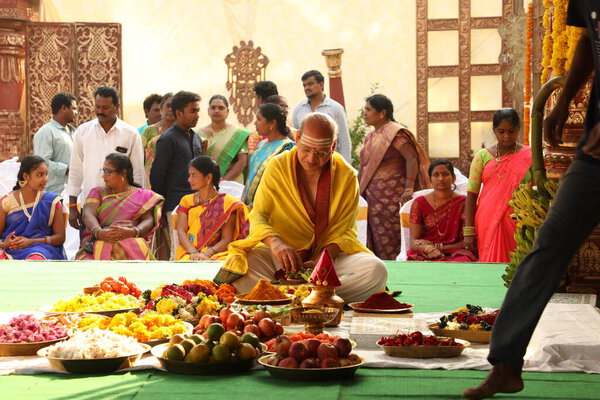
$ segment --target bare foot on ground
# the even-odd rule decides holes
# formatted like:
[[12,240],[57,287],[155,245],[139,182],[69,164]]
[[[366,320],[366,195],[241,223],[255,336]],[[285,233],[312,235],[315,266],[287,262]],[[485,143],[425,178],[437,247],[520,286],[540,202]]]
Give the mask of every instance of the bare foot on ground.
[[497,363],[479,386],[475,388],[468,389],[461,395],[465,398],[476,400],[491,397],[497,393],[515,393],[523,390],[524,385],[519,373],[515,372],[515,370],[504,363]]

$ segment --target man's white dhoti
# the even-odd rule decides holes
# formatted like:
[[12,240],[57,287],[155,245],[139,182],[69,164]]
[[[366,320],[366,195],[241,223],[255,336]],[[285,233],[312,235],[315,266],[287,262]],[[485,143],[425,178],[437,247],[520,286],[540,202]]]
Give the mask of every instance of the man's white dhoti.
[[[346,303],[363,301],[375,292],[385,289],[387,278],[387,269],[385,263],[374,255],[362,251],[351,255],[340,253],[334,260],[334,265],[338,276],[348,275],[341,282],[343,286],[335,288],[337,295],[344,299]],[[248,262],[249,266],[248,273],[233,283],[239,293],[245,293],[251,290],[260,278],[270,281],[274,279],[275,272],[281,268],[272,253],[269,246],[258,246],[248,253]]]

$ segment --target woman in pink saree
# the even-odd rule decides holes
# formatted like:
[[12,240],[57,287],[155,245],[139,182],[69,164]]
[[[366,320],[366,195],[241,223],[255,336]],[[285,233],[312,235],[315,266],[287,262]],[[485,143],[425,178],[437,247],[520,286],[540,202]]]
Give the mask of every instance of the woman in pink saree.
[[365,123],[376,128],[365,136],[365,142],[360,154],[361,162],[359,172],[360,193],[368,202],[367,231],[367,247],[378,257],[385,260],[395,260],[401,248],[399,205],[411,199],[414,191],[429,187],[427,172],[429,160],[425,152],[408,129],[394,120],[393,113],[393,104],[389,98],[379,93],[367,98],[364,110]]
[[158,226],[163,201],[163,197],[149,190],[138,187],[133,181],[133,168],[128,157],[119,153],[111,153],[106,158],[102,171],[106,187],[97,187],[91,190],[85,202],[83,210],[83,218],[86,228],[82,235],[81,248],[76,255],[77,260],[148,260],[153,258],[150,249],[149,239]]
[[413,200],[410,216],[411,247],[407,252],[407,260],[428,261],[469,262],[477,261],[476,254],[464,248],[462,229],[464,225],[464,212],[466,196],[455,193],[453,189],[456,178],[452,163],[444,158],[432,162],[428,171],[434,191]]
[[475,156],[471,164],[465,213],[464,244],[466,249],[477,249],[479,256],[479,261],[504,263],[509,262],[509,253],[515,249],[514,233],[516,229],[516,222],[509,217],[514,211],[508,204],[519,184],[531,181],[530,167],[532,160],[530,147],[517,143],[520,127],[520,119],[516,111],[510,108],[504,108],[495,112],[493,119],[493,129],[498,143],[492,147],[480,150]]

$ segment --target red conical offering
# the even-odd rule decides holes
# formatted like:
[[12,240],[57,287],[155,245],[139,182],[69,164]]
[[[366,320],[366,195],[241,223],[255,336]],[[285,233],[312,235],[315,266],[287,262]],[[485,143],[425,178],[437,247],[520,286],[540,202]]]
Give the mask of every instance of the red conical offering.
[[333,261],[331,257],[327,248],[325,248],[322,253],[311,275],[310,280],[312,284],[319,286],[342,286],[337,275]]

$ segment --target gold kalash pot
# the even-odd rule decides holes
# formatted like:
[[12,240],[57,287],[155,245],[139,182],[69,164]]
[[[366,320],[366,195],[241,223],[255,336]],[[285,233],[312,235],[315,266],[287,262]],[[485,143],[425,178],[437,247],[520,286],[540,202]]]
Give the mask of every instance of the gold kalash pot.
[[[574,158],[576,147],[584,131],[584,120],[588,105],[591,86],[591,79],[576,95],[569,108],[569,115],[563,130],[563,144],[556,147],[547,146],[543,148],[543,125],[544,111],[549,112],[554,106],[558,98],[556,90],[562,88],[566,79],[564,75],[550,80],[543,86],[535,97],[532,108],[531,139],[533,179],[539,191],[547,195],[543,184],[547,179],[558,180],[563,177]],[[573,258],[569,266],[566,278],[567,282],[566,291],[577,293],[600,293],[600,225],[598,225],[583,244]]]
[[334,327],[340,324],[343,312],[344,300],[335,294],[335,287],[331,286],[327,286],[311,285],[312,290],[309,296],[306,297],[302,302],[302,306],[307,307],[330,307],[339,309],[337,316],[332,320],[324,325],[327,327]]

